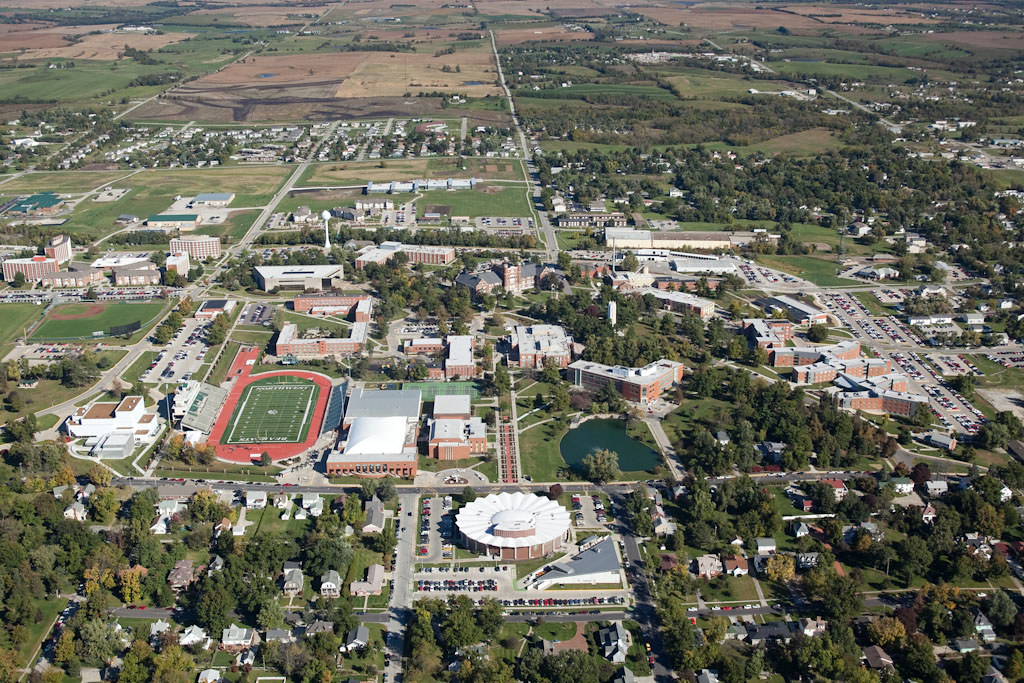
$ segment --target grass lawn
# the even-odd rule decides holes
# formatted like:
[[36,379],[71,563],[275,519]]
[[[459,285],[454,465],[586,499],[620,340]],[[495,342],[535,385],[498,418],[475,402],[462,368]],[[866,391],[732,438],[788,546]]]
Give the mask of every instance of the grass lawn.
[[753,578],[748,576],[733,577],[729,576],[722,576],[701,585],[700,592],[706,602],[757,602],[758,598]]
[[695,422],[710,419],[712,411],[717,407],[728,411],[732,406],[718,399],[709,398],[707,399],[684,399],[679,408],[668,415],[662,421],[662,426],[671,442],[675,443],[691,431]]
[[867,309],[872,316],[878,317],[891,315],[895,309],[887,309],[872,292],[854,292],[853,294]]
[[[491,652],[492,656],[497,656],[505,660],[512,661],[516,659],[523,640],[530,630],[530,625],[525,623],[509,622],[505,622],[502,626],[500,634],[491,648]],[[505,648],[504,643],[513,643],[515,647],[509,648]]]
[[495,217],[528,217],[531,213],[531,207],[527,197],[526,187],[521,185],[505,186],[488,186],[482,183],[472,190],[446,191],[434,191],[424,192],[416,202],[418,215],[421,219],[428,205],[450,206],[450,216],[467,216],[471,218],[486,216]]
[[[139,322],[143,329],[155,321],[166,304],[162,302],[134,303],[119,302],[110,304],[94,304],[80,303],[60,305],[51,311],[31,336],[32,340],[43,339],[65,339],[90,338],[97,332],[107,335],[112,327]],[[57,316],[84,316],[61,319]],[[93,307],[102,307],[102,310]]]
[[537,637],[548,640],[557,641],[564,641],[569,640],[575,636],[577,632],[577,624],[574,622],[544,622],[534,628],[534,633]]
[[27,327],[31,326],[41,315],[44,307],[33,304],[23,303],[12,303],[0,305],[0,340],[0,344],[6,344],[21,336]]
[[811,256],[784,256],[766,255],[758,257],[758,262],[768,267],[793,274],[820,286],[844,286],[852,284],[854,281],[836,276],[837,266],[835,262]]
[[160,468],[162,469],[156,469],[153,476],[157,477],[180,478],[189,478],[218,481],[223,480],[247,481],[256,482],[273,482],[277,480],[274,477],[262,474],[235,474],[219,472],[208,472],[193,470],[173,470]]
[[516,563],[516,579],[521,579],[536,570],[548,564],[555,562],[562,556],[558,555],[552,558],[540,558],[532,560],[520,562]]
[[49,626],[67,603],[65,599],[58,598],[47,600],[33,600],[35,606],[42,612],[43,618],[29,625],[29,635],[24,646],[18,649],[19,661],[28,664],[28,660],[48,633]]
[[238,342],[230,341],[224,343],[223,351],[217,363],[210,372],[205,381],[210,384],[217,385],[221,384],[225,380],[227,373],[240,345]]
[[[418,458],[418,470],[423,471],[438,472],[449,469],[464,469],[472,467],[482,462],[486,462],[484,458],[475,457],[456,460],[439,460],[425,456],[420,455]],[[495,459],[490,458],[491,462]]]
[[546,482],[558,480],[558,471],[566,464],[559,451],[559,443],[565,432],[557,428],[555,422],[549,422],[534,427],[520,435],[520,445],[523,474],[531,476],[534,481]]
[[147,351],[142,353],[136,361],[123,373],[121,377],[124,381],[134,385],[139,382],[141,376],[150,366],[156,358],[159,353],[152,351]]

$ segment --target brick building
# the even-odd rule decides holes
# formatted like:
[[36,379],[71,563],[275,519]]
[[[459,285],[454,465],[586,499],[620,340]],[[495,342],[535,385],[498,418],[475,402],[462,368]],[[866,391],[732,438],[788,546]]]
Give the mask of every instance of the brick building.
[[569,365],[569,378],[575,386],[579,386],[590,392],[600,391],[610,382],[624,399],[631,402],[646,403],[655,400],[682,380],[684,372],[684,364],[662,358],[642,368],[633,368],[618,366],[610,366],[589,361],[577,361]]

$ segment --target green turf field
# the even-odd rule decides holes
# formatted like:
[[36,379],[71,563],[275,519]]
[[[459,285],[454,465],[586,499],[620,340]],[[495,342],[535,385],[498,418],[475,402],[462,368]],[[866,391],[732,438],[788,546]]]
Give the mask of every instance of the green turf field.
[[[106,335],[111,327],[139,321],[143,329],[158,316],[164,308],[165,304],[160,302],[132,303],[119,302],[106,304],[67,304],[61,305],[48,312],[42,323],[31,335],[32,340],[53,339],[74,339],[91,337],[96,331]],[[54,316],[72,316],[86,314],[95,306],[104,306],[103,310],[86,317],[56,320]]]
[[220,443],[227,444],[260,443],[295,443],[304,441],[308,433],[320,388],[314,382],[293,376],[276,376],[254,382],[246,387]]
[[423,401],[428,402],[433,401],[436,396],[441,395],[452,395],[469,394],[472,400],[479,398],[479,392],[474,382],[467,382],[407,382],[402,385],[402,389],[409,390],[419,390]]

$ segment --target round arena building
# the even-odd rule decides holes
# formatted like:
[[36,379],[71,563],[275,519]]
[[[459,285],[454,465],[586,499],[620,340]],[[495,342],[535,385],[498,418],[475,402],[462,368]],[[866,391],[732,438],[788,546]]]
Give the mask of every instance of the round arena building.
[[461,508],[456,515],[455,523],[462,541],[468,549],[478,553],[507,560],[523,560],[539,558],[559,550],[569,539],[570,515],[564,507],[544,496],[517,492],[493,494],[477,499]]

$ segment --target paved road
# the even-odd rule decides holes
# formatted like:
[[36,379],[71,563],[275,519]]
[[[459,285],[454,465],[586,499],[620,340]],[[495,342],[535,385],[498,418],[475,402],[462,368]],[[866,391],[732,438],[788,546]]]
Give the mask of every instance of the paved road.
[[826,93],[836,98],[841,100],[860,110],[878,118],[878,121],[894,132],[898,133],[902,130],[900,126],[883,117],[873,110],[860,103],[855,101],[832,90],[825,90]]

